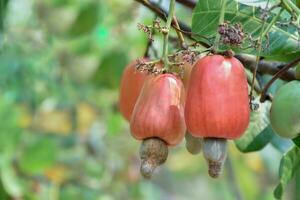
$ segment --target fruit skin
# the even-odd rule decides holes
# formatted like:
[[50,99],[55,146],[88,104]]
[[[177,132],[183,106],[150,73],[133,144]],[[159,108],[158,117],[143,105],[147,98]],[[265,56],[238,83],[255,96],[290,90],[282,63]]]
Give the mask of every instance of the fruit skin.
[[189,63],[187,62],[186,61],[183,67],[184,67],[184,74],[182,80],[185,88],[187,91],[189,82],[190,79],[193,66]]
[[211,56],[206,56],[197,61],[197,62],[193,68],[189,84],[185,109],[185,119],[188,131],[196,137],[209,137],[216,138],[235,139],[240,137],[248,126],[250,113],[247,80],[243,66],[237,59],[233,57],[229,58],[218,55],[209,55]]
[[181,80],[174,75],[170,74],[162,74],[157,76],[147,78],[140,95],[134,108],[130,124],[131,132],[134,137],[139,140],[156,137],[162,140],[170,146],[176,145],[181,142],[185,134],[186,128],[184,120],[184,111],[185,91]]
[[282,86],[276,93],[273,100],[270,112],[270,117],[271,125],[277,134],[283,137],[288,138],[293,138],[297,137],[300,133],[300,81],[295,80],[288,83]]
[[[134,61],[129,64],[126,67],[123,73],[121,81],[119,97],[119,107],[120,111],[126,120],[129,121],[136,102],[137,100],[144,83],[147,76],[147,74],[143,72],[136,70],[136,65],[137,63],[138,62]],[[142,60],[147,61],[147,58]]]

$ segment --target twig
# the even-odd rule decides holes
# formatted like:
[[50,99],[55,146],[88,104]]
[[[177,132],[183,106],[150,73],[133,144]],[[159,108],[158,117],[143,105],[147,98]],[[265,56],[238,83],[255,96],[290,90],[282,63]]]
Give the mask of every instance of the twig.
[[177,34],[180,44],[180,45],[183,49],[187,49],[187,46],[184,39],[182,32],[180,31],[180,27],[177,20],[176,16],[174,15],[173,19],[174,23],[175,28],[176,26],[175,30]]
[[[146,0],[135,0],[135,1],[140,3],[147,7],[148,8],[152,11],[156,13],[162,20],[166,21],[166,17],[168,16],[168,12],[167,12],[158,5],[156,3]],[[190,39],[195,40],[192,38],[192,34],[188,34],[186,33],[191,33],[191,28],[187,25],[179,20],[178,19],[178,24],[182,33],[183,33]],[[207,48],[211,48],[209,47],[212,46],[207,43],[200,41],[198,43]],[[171,25],[174,29],[176,29],[178,30],[175,24],[175,22],[173,19]]]
[[163,38],[163,48],[162,59],[167,70],[169,70],[169,65],[170,65],[168,57],[168,46],[169,40],[168,42],[169,35],[171,24],[173,20],[173,18],[175,11],[175,0],[170,0],[169,11],[169,15],[167,19],[165,27],[162,31],[164,37]]
[[260,101],[263,102],[266,100],[266,93],[271,86],[280,76],[280,75],[284,73],[288,70],[296,65],[296,64],[300,62],[300,57],[298,57],[298,58],[287,64],[275,74],[274,75],[270,81],[266,84],[262,91],[262,92],[261,96]]
[[196,5],[196,1],[194,0],[177,0],[175,1],[189,8],[193,9]]
[[[268,18],[264,17],[259,39],[258,42],[258,48],[256,56],[255,64],[255,68],[253,70],[253,75],[251,87],[249,96],[250,96],[251,99],[252,99],[252,94],[253,92],[255,79],[257,74],[258,64],[260,60],[260,57],[262,49],[262,41],[264,36],[267,32],[264,31],[267,19]],[[267,9],[269,4],[269,0],[268,0],[266,6],[265,10],[266,9]],[[252,100],[251,101],[250,99],[250,104],[251,102]],[[275,23],[274,20],[273,23]]]
[[[280,62],[275,62],[260,60],[258,64],[258,67],[257,72],[260,74],[268,74],[273,75],[277,73],[280,69],[280,68],[284,66],[284,63]],[[162,19],[166,21],[166,16],[168,16],[168,13],[161,8],[156,4],[152,2],[150,2],[146,0],[135,0],[135,1],[140,3],[154,12]],[[252,55],[241,54],[239,55],[234,56],[241,61],[245,67],[252,71],[253,71],[254,67],[255,59]],[[179,20],[178,19],[178,23],[179,25],[181,30],[180,31],[190,39],[195,41],[196,40],[192,38],[192,35],[198,35],[196,34],[191,32],[191,28],[187,25]],[[279,75],[279,78],[283,80],[288,81],[295,80],[295,74],[292,70],[288,70]],[[203,42],[199,42],[203,47],[209,48],[211,45],[208,43]],[[183,0],[181,1],[176,1],[184,5]],[[172,26],[175,30],[176,28],[173,23]]]

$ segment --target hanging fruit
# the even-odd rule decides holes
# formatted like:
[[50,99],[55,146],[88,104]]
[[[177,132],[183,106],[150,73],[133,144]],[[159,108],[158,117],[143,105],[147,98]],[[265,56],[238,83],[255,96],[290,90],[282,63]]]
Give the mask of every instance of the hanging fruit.
[[186,129],[184,118],[184,106],[185,94],[184,87],[180,79],[171,74],[161,74],[157,76],[147,78],[139,97],[134,108],[130,123],[131,132],[134,137],[139,140],[143,140],[140,151],[140,157],[142,162],[141,167],[141,173],[145,178],[150,178],[155,168],[166,161],[168,153],[168,146],[174,146],[181,142],[184,136]]
[[219,152],[221,150],[226,151],[226,139],[237,139],[243,134],[249,123],[249,113],[250,115],[249,104],[248,89],[247,80],[243,66],[235,57],[226,57],[219,55],[210,55],[202,58],[197,62],[193,68],[189,84],[185,108],[185,119],[188,131],[194,136],[204,138],[203,143],[203,153],[209,164],[209,174],[213,177],[217,177],[221,171],[221,167],[226,157],[226,152]]
[[297,137],[300,133],[300,81],[295,80],[288,83],[282,86],[276,93],[273,99],[270,113],[270,117],[271,125],[275,132],[282,137],[289,138],[293,138]]
[[199,138],[193,136],[187,131],[185,135],[185,138],[186,144],[185,144],[187,151],[193,155],[199,154],[201,151],[202,144],[202,140],[203,139]]
[[[127,121],[130,121],[130,119],[134,106],[139,95],[147,75],[145,72],[143,72],[136,70],[136,65],[137,63],[138,62],[134,61],[127,65],[123,73],[121,81],[119,99],[119,107],[120,111],[124,117]],[[142,60],[146,61],[146,58]]]

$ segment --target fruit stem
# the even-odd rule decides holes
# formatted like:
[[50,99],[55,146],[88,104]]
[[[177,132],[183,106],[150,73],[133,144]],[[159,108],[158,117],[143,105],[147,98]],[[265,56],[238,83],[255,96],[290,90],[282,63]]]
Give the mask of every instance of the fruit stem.
[[261,102],[263,103],[267,98],[266,99],[267,95],[266,94],[268,90],[275,81],[283,74],[288,70],[293,67],[297,65],[300,61],[300,57],[299,57],[287,64],[282,68],[275,74],[274,75],[270,81],[266,83],[263,89],[261,94],[260,101]]
[[272,21],[268,24],[267,28],[263,31],[261,38],[265,37],[270,30],[276,22],[284,10],[282,7],[278,13],[277,13],[275,17],[273,17]]
[[[262,47],[262,40],[265,35],[264,34],[268,33],[264,31],[266,23],[266,18],[267,17],[263,18],[262,29],[261,27],[260,35],[258,39],[258,44],[257,51],[256,55],[255,66],[252,73],[253,74],[252,79],[250,93],[249,95],[250,97],[251,98],[253,94],[255,80],[258,68],[258,63],[259,65],[260,58]],[[265,9],[267,9],[269,4],[269,2],[268,0]],[[252,104],[252,100],[250,98],[250,104]],[[276,21],[272,22],[275,23],[275,22]],[[272,27],[271,25],[270,29]]]
[[[228,0],[222,0],[220,15],[219,19],[219,23],[218,23],[219,25],[223,23],[224,21],[225,12],[226,8],[226,1]],[[214,49],[217,50],[218,50],[218,47],[221,35],[217,32],[216,37],[214,43]]]
[[188,132],[187,131],[185,137],[186,143],[186,147],[187,151],[193,155],[199,154],[201,152],[202,144],[202,140],[201,138],[197,138],[192,135]]
[[[282,2],[283,6],[287,8],[287,11],[292,12],[291,14],[296,14],[296,16],[297,18],[300,14],[300,9],[296,6],[298,5],[295,5],[292,1],[288,0],[281,0],[281,4]],[[296,13],[293,13],[294,12]]]
[[162,140],[158,138],[147,138],[149,139],[144,139],[141,145],[140,150],[140,157],[141,161],[140,172],[143,176],[144,178],[149,179],[150,179],[156,167],[162,165],[166,160],[168,156],[168,147],[166,143]]
[[188,49],[188,47],[186,43],[185,42],[182,32],[179,30],[181,30],[179,24],[175,15],[174,13],[173,21],[176,28],[175,29],[176,33],[179,40],[180,45],[182,49]]
[[205,138],[204,137],[202,147],[203,145],[203,154],[208,163],[208,171],[209,175],[213,178],[216,178],[221,174],[222,168],[227,156],[227,140],[223,138]]
[[168,41],[170,29],[171,23],[173,19],[175,8],[175,0],[170,0],[169,10],[169,14],[167,19],[166,26],[162,29],[163,37],[163,50],[162,59],[164,63],[166,70],[169,71],[169,66],[170,64],[168,58]]

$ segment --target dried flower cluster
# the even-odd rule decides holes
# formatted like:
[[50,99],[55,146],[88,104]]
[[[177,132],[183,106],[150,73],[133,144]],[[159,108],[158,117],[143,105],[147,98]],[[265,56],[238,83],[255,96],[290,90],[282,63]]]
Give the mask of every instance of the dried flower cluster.
[[244,33],[241,23],[231,24],[229,22],[225,22],[221,24],[220,24],[218,28],[218,32],[221,36],[221,41],[223,44],[227,44],[235,46],[240,46],[243,42],[245,37],[245,33]]
[[159,19],[155,19],[152,26],[150,25],[146,25],[139,23],[137,25],[138,30],[140,30],[147,34],[148,35],[148,39],[152,42],[154,41],[153,37],[154,33],[154,30],[159,30],[157,31],[161,32],[163,31],[165,27],[161,26],[161,21]]
[[160,63],[156,62],[147,62],[141,59],[137,59],[137,63],[136,68],[138,71],[147,72],[147,73],[156,75],[161,74],[165,71],[164,70],[163,68],[159,68],[156,66]]
[[199,57],[200,53],[201,52],[190,50],[192,49],[186,49],[188,50],[183,50],[178,52],[173,55],[176,57],[181,57],[183,62],[187,62],[191,64],[192,65],[196,62]]

